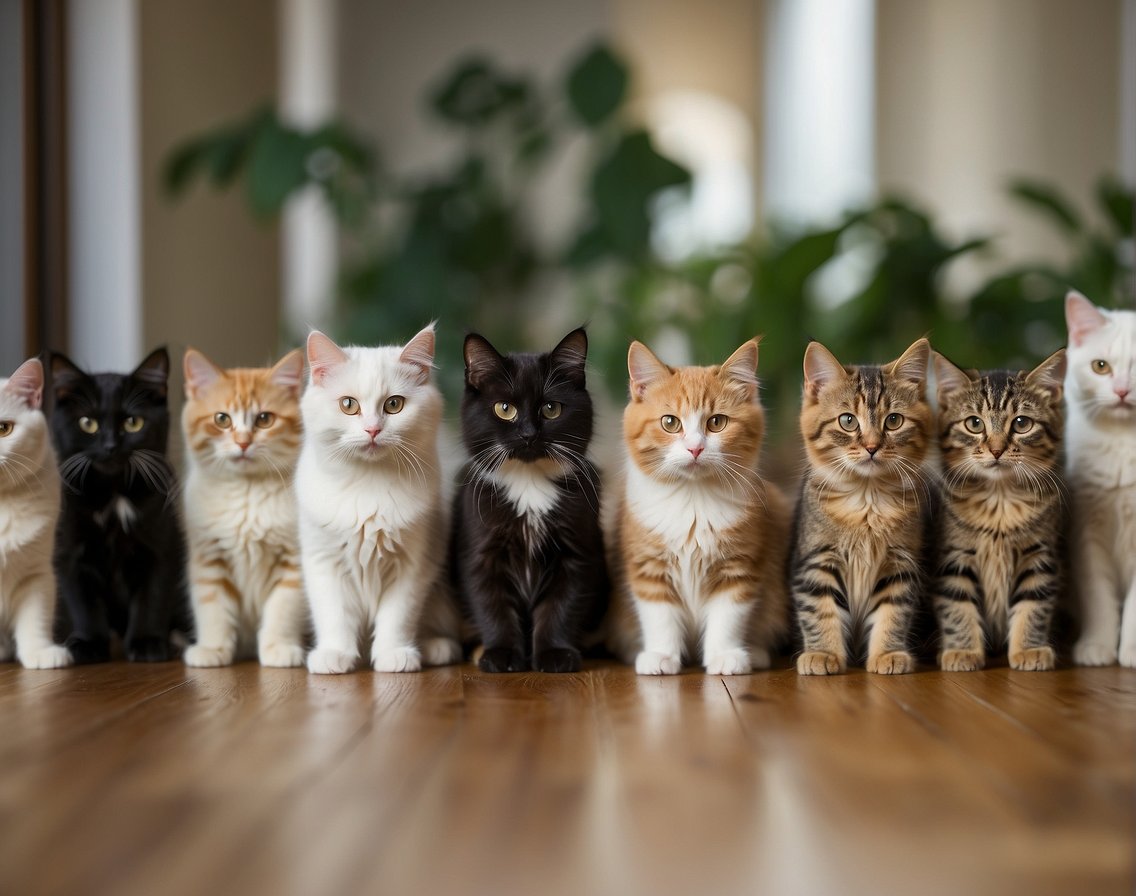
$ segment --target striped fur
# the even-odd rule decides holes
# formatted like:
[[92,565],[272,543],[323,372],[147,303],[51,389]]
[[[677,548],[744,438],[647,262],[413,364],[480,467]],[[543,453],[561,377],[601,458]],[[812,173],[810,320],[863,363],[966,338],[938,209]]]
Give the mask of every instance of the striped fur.
[[884,366],[843,367],[820,343],[812,342],[805,353],[805,388],[800,422],[809,466],[803,479],[791,562],[793,600],[804,647],[796,665],[801,674],[832,674],[844,671],[851,657],[860,655],[866,642],[866,668],[873,673],[893,674],[913,671],[915,663],[909,644],[911,626],[923,588],[925,537],[931,493],[924,467],[932,435],[933,416],[924,394],[930,345],[924,338],[912,345],[899,360]]
[[1007,645],[1009,662],[1013,669],[1046,670],[1054,668],[1055,656],[1050,643],[1050,628],[1060,584],[1059,538],[1062,524],[1063,490],[1059,464],[1063,429],[1062,396],[1066,353],[1061,349],[1030,373],[999,371],[967,374],[936,353],[944,500],[939,522],[933,604],[941,635],[939,662],[945,671],[969,671],[984,667],[986,650]]

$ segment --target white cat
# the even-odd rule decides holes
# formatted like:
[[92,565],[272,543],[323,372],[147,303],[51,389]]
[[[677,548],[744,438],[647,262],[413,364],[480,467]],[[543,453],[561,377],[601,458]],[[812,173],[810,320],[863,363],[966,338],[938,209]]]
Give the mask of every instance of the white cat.
[[31,359],[22,364],[8,380],[0,380],[0,662],[16,657],[26,668],[45,669],[69,666],[73,660],[66,648],[53,643],[52,628],[56,598],[56,583],[52,563],[56,524],[60,510],[60,483],[46,420],[41,410],[44,379],[44,370],[39,360]]
[[1072,493],[1073,520],[1071,544],[1072,584],[1077,591],[1082,631],[1072,653],[1075,663],[1099,667],[1117,662],[1136,668],[1136,311],[1103,311],[1077,292],[1070,292],[1066,298],[1066,318],[1069,332],[1068,365],[1065,387],[1067,406],[1066,439],[1068,477]]
[[[405,347],[341,348],[320,332],[311,332],[307,345],[310,380],[301,402],[305,435],[296,477],[303,573],[317,641],[307,660],[311,673],[345,673],[354,669],[360,656],[360,641],[371,634],[371,663],[377,671],[416,672],[423,663],[442,664],[460,659],[460,645],[450,636],[420,638],[422,624],[433,630],[452,630],[453,618],[439,626],[434,607],[450,609],[443,599],[447,534],[438,448],[443,399],[431,379],[435,342],[432,324],[417,334]],[[431,618],[422,619],[429,603]]]

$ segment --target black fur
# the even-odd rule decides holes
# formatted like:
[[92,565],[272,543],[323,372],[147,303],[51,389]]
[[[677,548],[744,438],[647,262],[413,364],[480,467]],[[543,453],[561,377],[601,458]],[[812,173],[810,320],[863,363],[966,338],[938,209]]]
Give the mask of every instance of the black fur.
[[[456,500],[452,546],[454,578],[464,608],[485,647],[478,665],[488,672],[524,671],[571,672],[581,667],[581,648],[588,633],[599,627],[607,604],[609,589],[599,518],[600,488],[598,471],[585,456],[593,431],[593,407],[585,385],[586,334],[577,328],[550,353],[501,355],[482,337],[470,334],[465,341],[466,385],[462,408],[462,437],[472,459],[463,474]],[[548,458],[560,460],[571,472],[556,481],[557,502],[533,528],[491,479],[506,459],[530,464]],[[510,422],[499,418],[493,408],[501,401],[515,407],[518,415]],[[549,402],[559,403],[562,411],[554,420],[542,416],[542,408]]]
[[[170,631],[186,619],[185,546],[177,509],[177,478],[166,457],[169,422],[167,399],[168,355],[163,347],[153,352],[131,374],[87,374],[60,353],[50,355],[53,402],[49,421],[65,487],[56,548],[56,564],[60,587],[59,632],[78,663],[102,662],[111,658],[111,633],[120,636],[127,659],[134,661],[161,661],[171,658]],[[129,418],[142,421],[139,431],[131,433],[125,429]],[[86,433],[79,423],[85,418],[94,423],[98,430]],[[126,511],[127,520],[120,517],[119,507]]]

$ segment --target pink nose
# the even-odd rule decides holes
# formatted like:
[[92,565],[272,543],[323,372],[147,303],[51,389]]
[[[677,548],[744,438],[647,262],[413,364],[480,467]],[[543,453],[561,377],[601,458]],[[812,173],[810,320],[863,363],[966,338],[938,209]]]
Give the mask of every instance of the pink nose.
[[993,456],[996,459],[1000,458],[1004,452],[1005,449],[1001,448],[991,448],[990,452]]
[[251,444],[251,440],[241,439],[237,439],[236,441],[243,454]]
[[365,430],[370,436],[371,440],[374,441],[382,430],[381,426],[376,425],[374,426],[366,427]]
[[1130,390],[1127,388],[1114,388],[1114,392],[1122,402],[1129,394]]
[[703,447],[696,447],[692,448],[688,448],[688,450],[696,460],[700,455],[704,449]]

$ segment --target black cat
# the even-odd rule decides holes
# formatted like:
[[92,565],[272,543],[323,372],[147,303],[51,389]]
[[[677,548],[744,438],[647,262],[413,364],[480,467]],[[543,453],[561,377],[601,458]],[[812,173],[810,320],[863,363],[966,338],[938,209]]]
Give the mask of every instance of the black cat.
[[166,457],[169,417],[167,402],[168,355],[164,347],[153,351],[131,374],[87,374],[60,353],[50,354],[53,401],[50,421],[64,486],[55,562],[61,591],[59,632],[78,664],[109,660],[112,632],[119,634],[129,661],[162,661],[171,657],[170,636],[173,626],[186,620],[185,549],[176,500],[176,476]]
[[478,666],[488,672],[522,671],[571,672],[581,668],[581,646],[586,634],[599,625],[608,600],[608,583],[599,518],[600,488],[598,471],[585,456],[593,431],[593,410],[585,379],[587,340],[584,329],[576,329],[550,353],[500,355],[486,339],[474,333],[465,339],[466,385],[462,408],[462,437],[471,456],[457,494],[452,545],[455,585],[485,647]]

